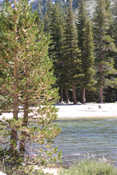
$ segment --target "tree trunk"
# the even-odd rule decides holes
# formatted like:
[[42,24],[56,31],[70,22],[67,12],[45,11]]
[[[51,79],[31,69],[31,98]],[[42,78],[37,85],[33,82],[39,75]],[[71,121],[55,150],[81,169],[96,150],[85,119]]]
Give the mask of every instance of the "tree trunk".
[[66,101],[67,105],[69,102],[68,89],[65,88],[65,93]]
[[[28,119],[29,107],[28,100],[28,96],[26,95],[24,102],[24,114],[22,126],[25,127],[27,127]],[[22,131],[21,134],[20,147],[20,152],[23,153],[25,152],[25,143],[27,135],[28,134],[24,131]]]
[[28,100],[28,96],[26,95],[24,102],[24,115],[23,122],[23,126],[27,126],[28,120],[29,107]]
[[13,118],[17,120],[18,120],[18,116],[19,108],[18,109],[19,105],[18,102],[19,104],[18,99],[18,90],[17,92],[18,88],[18,63],[16,58],[15,57],[15,61],[14,65],[15,63],[14,68],[14,86],[13,84],[14,88],[13,101]]
[[77,104],[76,89],[75,85],[72,85],[72,91],[73,103],[76,104]]
[[[13,119],[18,120],[19,106],[19,99],[18,95],[19,97],[18,88],[18,65],[19,67],[18,63],[17,54],[17,48],[14,56],[14,60],[13,75],[13,92],[12,96],[13,100]],[[10,144],[11,142],[10,147],[10,151],[14,153],[15,151],[16,153],[17,145],[17,132],[16,125],[17,124],[13,123],[14,126],[11,125],[11,131]],[[15,33],[17,36],[17,27],[15,24]],[[14,2],[14,3],[16,7],[15,0]],[[16,39],[17,41],[17,37],[16,35]]]
[[103,73],[103,65],[101,63],[99,66],[99,71],[101,75],[101,80],[100,85],[101,83],[99,93],[100,103],[103,103],[103,83],[104,79],[103,75],[102,71]]
[[100,103],[103,103],[103,87],[100,87],[99,98],[100,96]]
[[[13,128],[11,129],[10,138],[10,147],[9,152],[14,158],[18,157],[16,156],[18,152],[17,151],[17,130]],[[12,127],[13,127],[13,126],[12,125]]]
[[[27,127],[28,121],[29,107],[29,96],[28,91],[29,87],[28,76],[28,72],[27,63],[24,64],[26,64],[24,70],[25,75],[26,79],[26,85],[24,91],[24,104],[23,109],[24,113],[22,126],[25,127]],[[27,135],[28,134],[24,131],[22,131],[21,134],[20,146],[20,150],[23,154],[25,151],[25,142]]]
[[63,88],[61,86],[60,91],[60,102],[63,101]]
[[18,106],[19,108],[18,101],[17,91],[15,95],[14,93],[14,97],[13,101],[14,99],[13,108],[13,118],[17,120],[18,120],[18,114],[19,110]]
[[83,92],[82,96],[83,104],[87,103],[86,102],[86,90],[87,89],[83,88]]
[[[16,57],[14,60],[14,72],[13,77],[14,75],[14,79],[13,90],[14,88],[13,97],[13,119],[18,120],[19,105],[18,94],[18,63]],[[13,128],[15,128],[15,123],[13,124],[14,126],[11,125],[11,129],[10,144],[10,152],[12,152],[15,156],[15,154],[17,147],[17,130]]]

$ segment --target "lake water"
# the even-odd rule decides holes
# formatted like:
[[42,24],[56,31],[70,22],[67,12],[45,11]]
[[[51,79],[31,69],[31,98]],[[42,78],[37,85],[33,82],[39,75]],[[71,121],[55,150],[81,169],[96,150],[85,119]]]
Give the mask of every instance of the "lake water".
[[63,163],[68,164],[84,159],[102,159],[111,163],[117,166],[117,119],[105,119],[103,120],[90,120],[62,121],[57,121],[57,123],[60,127],[62,130],[61,134],[56,138],[55,142],[59,150],[63,151]]

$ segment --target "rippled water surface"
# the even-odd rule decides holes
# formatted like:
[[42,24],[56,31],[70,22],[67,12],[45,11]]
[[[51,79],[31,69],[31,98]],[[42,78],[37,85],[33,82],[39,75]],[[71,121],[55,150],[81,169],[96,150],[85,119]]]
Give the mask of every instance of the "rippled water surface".
[[87,120],[67,121],[57,121],[57,123],[60,127],[62,130],[61,134],[56,138],[55,142],[58,147],[63,153],[63,161],[64,163],[68,163],[81,160],[82,159],[92,158],[97,159],[103,159],[104,161],[108,161],[112,163],[116,166],[117,166],[117,119],[108,119],[104,120]]

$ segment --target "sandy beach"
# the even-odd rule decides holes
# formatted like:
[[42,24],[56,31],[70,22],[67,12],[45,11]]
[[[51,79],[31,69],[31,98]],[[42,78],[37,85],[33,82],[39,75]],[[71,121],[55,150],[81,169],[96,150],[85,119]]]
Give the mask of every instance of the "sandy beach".
[[86,119],[97,118],[101,119],[106,118],[117,118],[117,103],[106,103],[102,104],[96,103],[85,103],[87,104],[71,105],[56,105],[56,107],[58,110],[58,118],[56,119],[60,120],[79,119]]
[[[71,105],[63,104],[59,104],[54,106],[58,109],[57,116],[58,114],[57,120],[67,120],[88,119],[97,118],[101,119],[106,118],[117,118],[117,103],[106,103],[102,104],[98,103],[88,103],[84,104]],[[6,118],[8,119],[12,118],[12,113],[4,113],[0,115],[0,119]],[[22,114],[22,113],[20,113],[19,115],[21,118]]]

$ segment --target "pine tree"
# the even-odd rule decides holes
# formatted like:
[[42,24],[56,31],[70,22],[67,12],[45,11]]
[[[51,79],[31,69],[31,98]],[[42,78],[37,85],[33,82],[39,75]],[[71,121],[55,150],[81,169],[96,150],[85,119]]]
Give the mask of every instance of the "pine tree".
[[114,81],[113,76],[111,75],[115,74],[114,63],[112,55],[112,53],[116,51],[113,38],[111,36],[110,31],[110,27],[112,22],[112,18],[110,10],[110,4],[109,0],[98,0],[97,3],[95,18],[95,24],[94,26],[95,30],[95,34],[96,52],[96,56],[97,74],[97,78],[99,89],[99,93],[100,101],[102,104],[104,100],[103,93],[105,92],[103,92],[106,87],[113,85]]
[[[48,15],[48,30],[50,37],[51,42],[49,46],[49,56],[53,59],[54,65],[54,72],[57,79],[56,86],[60,87],[59,88],[61,99],[62,101],[63,96],[61,92],[63,91],[65,85],[64,68],[64,56],[63,49],[64,43],[63,45],[64,35],[64,11],[63,13],[62,9],[58,3],[53,4],[53,6],[51,2],[49,2],[48,7],[47,15],[46,16],[46,20]],[[66,102],[68,102],[68,98],[67,97]]]
[[66,88],[70,89],[71,87],[72,89],[72,95],[74,104],[78,103],[77,102],[76,90],[76,86],[77,86],[79,81],[81,70],[80,52],[79,48],[78,47],[78,40],[76,28],[73,14],[72,9],[72,1],[70,0],[69,3],[68,14],[67,12],[65,28],[64,33],[64,49],[63,47],[64,53],[64,70],[65,74],[64,77],[66,81]]
[[[26,147],[27,142],[31,144],[35,142],[40,145],[38,151],[39,156],[37,160],[33,160],[37,161],[39,165],[47,163],[56,160],[56,150],[51,147],[51,140],[53,140],[59,132],[59,129],[52,123],[56,118],[56,110],[52,104],[56,102],[57,98],[57,90],[51,86],[55,83],[55,79],[53,75],[53,65],[51,61],[48,56],[48,51],[49,39],[45,35],[42,29],[41,25],[37,24],[38,15],[32,12],[27,0],[21,0],[19,1],[14,1],[14,8],[12,8],[10,3],[6,4],[3,11],[1,15],[1,20],[0,51],[1,56],[0,61],[4,69],[2,69],[4,75],[6,71],[6,76],[3,84],[0,88],[0,92],[5,93],[1,91],[4,88],[7,93],[8,97],[11,101],[10,107],[13,114],[13,119],[6,121],[10,134],[10,150],[9,154],[15,159],[14,166],[15,168],[15,163],[22,160],[33,161],[32,157],[24,157],[28,151]],[[19,159],[16,159],[18,155]],[[20,114],[22,116],[20,119]],[[31,106],[35,106],[32,108]],[[11,172],[12,175],[12,169]]]
[[81,50],[81,54],[82,70],[82,75],[81,86],[83,89],[82,98],[84,104],[86,101],[86,89],[92,88],[94,86],[95,82],[94,77],[95,73],[94,62],[94,45],[93,36],[92,25],[90,20],[87,14],[87,13],[84,0],[82,0],[79,2],[78,15],[78,22],[77,26],[78,30],[78,35],[79,41],[78,43]]
[[[117,49],[117,31],[116,33],[117,29],[117,14],[116,16],[117,12],[116,10],[117,6],[117,2],[115,1],[113,1],[113,4],[111,1],[111,9],[113,14],[112,23],[110,29],[111,29],[110,32],[111,35],[114,40],[114,42]],[[108,88],[106,91],[106,96],[108,96],[107,100],[109,101],[110,100],[111,102],[116,101],[117,97],[117,88],[116,90],[117,84],[117,75],[115,74],[113,78],[114,78],[115,81],[113,82],[113,86],[109,87]],[[117,53],[115,53],[117,52],[113,53],[113,55],[112,55],[114,59],[114,66],[117,71]]]
[[63,38],[62,40],[63,32],[63,21],[62,16],[63,18],[60,6],[58,4],[54,4],[54,5],[51,3],[49,3],[48,11],[47,15],[48,13],[48,21],[49,25],[48,26],[48,30],[50,37],[51,42],[49,48],[49,54],[50,56],[53,60],[55,64],[55,68],[58,61],[59,63],[59,59],[60,61],[62,54],[61,56],[62,46],[62,42]]
[[[112,8],[114,15],[112,26],[111,30],[112,29],[111,31],[113,32],[111,32],[114,39],[114,42],[117,48],[117,11],[116,10],[117,6],[117,2],[115,1],[113,4]],[[116,57],[116,52],[115,55]],[[116,62],[116,59],[115,60]],[[117,68],[117,67],[116,66],[116,68]]]

